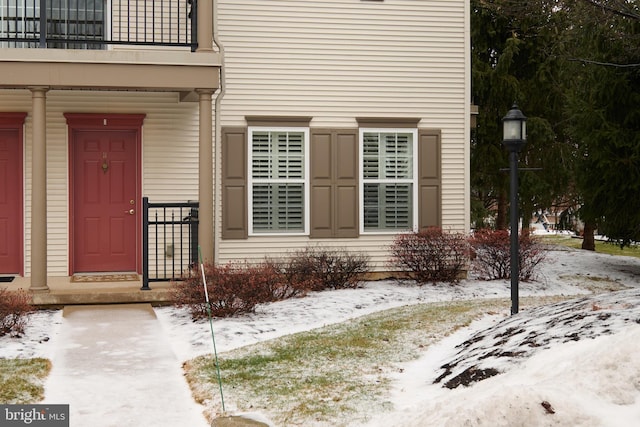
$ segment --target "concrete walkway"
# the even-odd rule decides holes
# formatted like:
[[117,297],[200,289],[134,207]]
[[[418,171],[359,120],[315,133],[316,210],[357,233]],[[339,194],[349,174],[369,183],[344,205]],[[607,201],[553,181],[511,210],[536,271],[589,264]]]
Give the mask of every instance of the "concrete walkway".
[[63,313],[64,320],[56,337],[52,371],[45,385],[45,403],[70,405],[70,426],[75,427],[139,427],[152,426],[156,427],[209,426],[202,413],[204,408],[193,400],[178,361],[162,328],[149,304],[66,306]]

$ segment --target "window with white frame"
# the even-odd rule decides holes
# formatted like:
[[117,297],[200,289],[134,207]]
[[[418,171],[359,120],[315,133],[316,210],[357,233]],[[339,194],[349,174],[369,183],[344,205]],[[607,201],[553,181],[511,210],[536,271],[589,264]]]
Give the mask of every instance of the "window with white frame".
[[416,140],[418,132],[414,129],[360,129],[360,137],[361,151],[360,155],[362,176],[361,184],[361,222],[362,232],[396,232],[400,230],[409,230],[415,228],[417,213],[417,169],[415,163],[417,156]]
[[305,234],[308,229],[308,186],[307,179],[308,161],[307,157],[309,133],[307,128],[250,128],[248,133],[250,146],[249,155],[250,181],[249,190],[249,225],[251,234],[285,233],[290,234]]

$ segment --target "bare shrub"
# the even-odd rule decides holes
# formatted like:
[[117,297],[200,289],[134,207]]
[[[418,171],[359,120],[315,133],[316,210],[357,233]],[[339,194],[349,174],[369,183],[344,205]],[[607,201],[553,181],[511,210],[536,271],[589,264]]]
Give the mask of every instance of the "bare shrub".
[[272,259],[266,259],[265,264],[278,273],[278,282],[270,282],[269,293],[272,297],[272,301],[276,301],[303,296],[314,287],[311,278],[290,265],[294,262],[290,259],[279,261]]
[[[336,289],[357,287],[368,270],[368,260],[364,255],[348,253],[343,251],[307,249],[296,253],[282,261],[270,259],[256,265],[234,263],[218,266],[211,264],[203,264],[212,317],[226,317],[255,310],[256,305],[305,295],[310,290]],[[199,266],[195,266],[188,279],[173,283],[171,287],[171,299],[177,306],[187,306],[194,320],[208,317],[207,307],[201,273]]]
[[6,335],[19,336],[23,334],[28,320],[27,315],[35,309],[31,304],[31,295],[24,290],[10,291],[3,287],[0,291],[0,336]]
[[459,281],[466,269],[468,262],[469,249],[466,237],[462,234],[444,232],[440,227],[431,227],[415,232],[397,235],[391,247],[391,257],[390,264],[396,268],[409,272],[411,277],[421,284],[430,282],[434,283],[439,282],[455,283]]
[[[227,317],[242,313],[252,312],[258,304],[275,300],[279,284],[282,280],[279,271],[267,263],[254,266],[246,264],[230,263],[220,266],[209,264],[204,264],[204,269],[212,316],[217,317]],[[173,283],[171,287],[171,296],[175,304],[179,306],[187,306],[193,319],[208,317],[206,300],[200,270],[194,272],[187,280]]]
[[295,288],[307,291],[318,291],[323,290],[324,286],[321,280],[315,273],[315,261],[309,249],[296,252],[291,256],[283,260],[280,264],[283,277],[285,281]]
[[369,258],[362,253],[350,252],[342,249],[322,248],[312,248],[308,247],[294,253],[287,262],[285,268],[285,276],[290,283],[299,283],[308,289],[318,291],[326,289],[334,289],[355,288],[359,286],[369,270]]
[[[511,274],[510,267],[510,235],[508,231],[484,229],[476,231],[470,241],[472,247],[474,251],[473,271],[480,280],[510,279]],[[529,233],[521,233],[519,237],[519,251],[518,255],[519,273],[519,280],[526,281],[533,280],[538,266],[546,257],[546,253],[537,238]]]

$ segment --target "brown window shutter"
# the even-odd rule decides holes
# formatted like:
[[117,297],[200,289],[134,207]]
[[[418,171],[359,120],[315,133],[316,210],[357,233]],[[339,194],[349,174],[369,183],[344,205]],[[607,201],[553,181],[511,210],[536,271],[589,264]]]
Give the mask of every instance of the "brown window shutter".
[[334,221],[333,220],[333,195],[332,150],[333,147],[331,130],[312,130],[310,138],[310,214],[311,223],[310,237],[315,238],[327,238],[333,236]]
[[336,189],[335,193],[336,207],[335,213],[336,217],[335,237],[344,238],[353,238],[358,237],[359,228],[358,221],[358,178],[359,174],[358,169],[358,129],[346,129],[335,131],[335,143],[336,147],[334,159],[335,169],[335,183]]
[[247,182],[248,178],[247,169],[247,128],[222,128],[222,239],[246,239],[248,235],[247,190]]
[[310,145],[310,205],[311,223],[310,238],[352,238],[358,236],[358,136],[358,129],[312,129]]
[[419,130],[418,135],[419,144],[418,149],[418,168],[419,172],[418,183],[419,222],[418,223],[419,228],[423,228],[433,226],[441,226],[441,152],[441,131],[425,129]]

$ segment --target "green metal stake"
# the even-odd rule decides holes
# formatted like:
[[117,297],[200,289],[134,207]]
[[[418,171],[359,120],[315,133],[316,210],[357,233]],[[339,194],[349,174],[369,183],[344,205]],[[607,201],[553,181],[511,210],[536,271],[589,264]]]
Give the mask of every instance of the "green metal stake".
[[200,246],[198,246],[198,251],[200,263],[200,267],[202,278],[205,296],[206,305],[213,344],[215,363],[217,374],[221,399],[223,413],[226,412],[225,408],[222,385],[220,370],[217,353],[212,321],[211,306],[209,298],[205,274],[203,260]]

